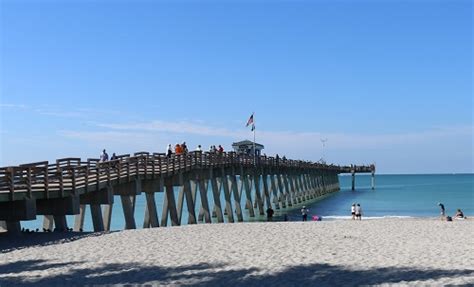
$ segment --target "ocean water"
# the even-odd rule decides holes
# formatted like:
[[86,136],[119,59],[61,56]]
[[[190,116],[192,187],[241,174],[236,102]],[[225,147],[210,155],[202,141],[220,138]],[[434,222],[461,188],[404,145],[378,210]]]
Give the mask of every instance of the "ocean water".
[[[468,216],[474,216],[474,174],[445,174],[441,175],[376,175],[376,187],[373,191],[370,186],[370,175],[356,175],[356,189],[351,191],[351,176],[340,176],[341,191],[332,194],[310,203],[304,203],[309,210],[310,215],[316,215],[321,216],[325,219],[341,219],[350,217],[350,208],[353,202],[361,204],[364,218],[397,217],[434,217],[439,216],[438,202],[442,202],[445,206],[447,215],[453,215],[458,207]],[[113,208],[111,230],[120,230],[124,228],[125,224],[120,197],[116,196]],[[285,214],[290,221],[301,220],[300,215],[301,204],[282,210],[275,210],[275,220],[282,220]],[[137,228],[142,228],[145,210],[145,194],[138,196],[136,202],[135,217]],[[33,229],[42,228],[43,216],[38,216],[36,221],[22,221],[22,227]],[[266,216],[258,216],[250,218],[245,208],[245,193],[243,193],[241,202],[245,221],[264,221]],[[156,193],[155,197],[160,221],[162,214],[163,193]],[[93,228],[89,209],[87,209],[84,230],[90,232]],[[186,224],[188,217],[185,202],[182,217],[182,223]],[[74,222],[74,216],[68,216],[68,225],[73,228]],[[198,213],[200,204],[199,192],[196,201],[196,214]],[[209,189],[208,199],[212,211],[213,205],[213,200]],[[220,198],[223,209],[225,206],[223,191]],[[177,200],[178,189],[175,188],[175,196]],[[228,217],[224,215],[226,223]]]
[[[364,217],[368,218],[391,217],[437,217],[440,213],[439,202],[443,203],[446,209],[446,215],[454,215],[458,207],[467,215],[474,216],[474,174],[434,174],[432,175],[376,175],[375,191],[371,189],[370,175],[356,175],[355,191],[351,191],[351,176],[340,176],[341,191],[309,205],[310,213],[323,216],[323,218],[350,218],[351,204],[356,203],[361,204]],[[299,218],[299,211],[293,211],[290,216]]]

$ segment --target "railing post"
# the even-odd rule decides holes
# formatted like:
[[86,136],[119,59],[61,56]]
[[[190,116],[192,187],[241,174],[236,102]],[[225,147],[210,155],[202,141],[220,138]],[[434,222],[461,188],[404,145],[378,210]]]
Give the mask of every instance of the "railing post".
[[147,176],[148,170],[148,157],[147,154],[144,158],[144,163],[145,167],[144,170],[145,176]]
[[72,167],[71,169],[72,173],[72,194],[75,195],[76,195],[76,167]]
[[107,165],[107,183],[109,187],[111,184],[111,165],[109,162]]
[[126,163],[127,165],[127,182],[130,182],[130,158],[129,157]]
[[96,190],[99,190],[100,186],[100,162],[96,162],[96,175],[95,173],[96,181]]
[[56,172],[59,178],[59,182],[60,188],[59,193],[59,197],[63,197],[64,187],[63,173],[62,169],[63,168],[57,167],[57,171]]
[[48,166],[47,164],[44,168],[44,181],[45,197],[47,199],[49,199],[49,173]]
[[89,166],[85,166],[85,175],[84,173],[85,179],[85,188],[86,192],[88,191],[89,187]]
[[32,167],[28,167],[27,170],[27,175],[26,179],[27,185],[28,198],[32,199],[32,180],[31,175]]
[[138,177],[139,175],[139,170],[140,166],[139,165],[140,157],[134,159],[137,161],[135,163],[135,168],[136,172],[135,176]]
[[10,167],[6,169],[6,179],[8,184],[9,190],[9,197],[10,201],[13,201],[14,199],[14,167]]

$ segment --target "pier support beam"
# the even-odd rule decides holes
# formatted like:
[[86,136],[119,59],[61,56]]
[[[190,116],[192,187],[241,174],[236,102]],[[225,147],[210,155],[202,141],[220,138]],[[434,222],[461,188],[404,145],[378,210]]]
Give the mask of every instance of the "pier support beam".
[[355,188],[355,172],[353,171],[351,172],[352,180],[352,188],[351,188],[354,192]]
[[376,172],[372,171],[371,176],[371,187],[373,191],[375,188],[375,173]]
[[126,226],[125,224],[125,229],[136,229],[136,225],[134,215],[134,210],[135,196],[124,195],[120,195],[125,219]]
[[94,232],[100,232],[104,231],[104,224],[102,214],[101,204],[92,204],[90,205],[91,211],[91,215],[93,223]]
[[245,192],[246,194],[246,208],[248,208],[250,218],[251,217],[255,217],[255,213],[252,202],[251,193],[251,186],[249,182],[249,179],[247,175],[241,175],[239,180],[243,180]]
[[255,170],[254,173],[254,179],[255,195],[255,203],[257,204],[259,212],[260,215],[264,215],[265,213],[264,207],[261,195],[260,186],[260,174],[258,174]]
[[[86,206],[85,204],[81,204],[80,207],[80,212],[79,214],[75,216],[75,220],[74,229],[72,229],[76,232],[82,232],[83,230],[84,223],[85,217]],[[45,227],[46,219],[47,216],[45,216],[45,222],[43,226],[43,228],[47,229],[49,228]]]
[[20,221],[6,221],[6,228],[9,235],[17,235],[21,234],[21,226]]
[[113,203],[109,203],[111,204],[105,204],[103,208],[103,212],[104,230],[106,231],[110,231],[111,229],[111,223],[112,215]]
[[167,182],[166,181],[165,187],[166,185],[163,206],[161,226],[167,226],[168,220],[168,214],[170,218],[172,227],[173,226],[179,226],[180,224],[177,211],[175,198],[174,193],[173,185],[171,181]]
[[243,217],[241,205],[241,200],[242,184],[239,186],[237,182],[237,179],[235,175],[235,171],[233,169],[231,177],[230,175],[231,187],[231,191],[233,194],[236,211],[237,217],[238,222],[243,222]]
[[199,190],[201,201],[201,209],[199,213],[199,220],[203,220],[206,223],[211,223],[211,219],[210,212],[209,204],[207,194],[208,185],[207,181],[203,179],[199,179],[198,182]]
[[270,184],[273,197],[273,204],[275,207],[275,209],[280,209],[280,204],[278,198],[278,191],[274,176],[273,174],[270,174]]
[[233,211],[231,199],[231,192],[229,187],[230,183],[225,171],[222,167],[221,171],[222,175],[221,177],[224,193],[224,195],[226,206],[228,221],[229,222],[233,223],[234,221]]
[[54,229],[54,220],[52,215],[44,215],[43,222],[43,229],[51,231],[55,230]]
[[154,193],[147,193],[145,194],[146,198],[146,207],[143,228],[152,228],[159,227],[159,221],[156,206]]
[[213,171],[211,168],[210,175],[210,179],[213,197],[214,203],[214,210],[216,214],[218,222],[223,224],[224,220],[223,213],[221,205],[220,196],[220,186],[218,186],[217,180],[213,173]]
[[61,232],[66,231],[68,227],[67,224],[67,220],[65,215],[54,215],[53,218],[54,218],[55,230]]
[[193,196],[193,192],[191,184],[191,181],[187,178],[184,182],[184,192],[188,214],[188,224],[197,224],[197,220],[195,210],[195,196]]

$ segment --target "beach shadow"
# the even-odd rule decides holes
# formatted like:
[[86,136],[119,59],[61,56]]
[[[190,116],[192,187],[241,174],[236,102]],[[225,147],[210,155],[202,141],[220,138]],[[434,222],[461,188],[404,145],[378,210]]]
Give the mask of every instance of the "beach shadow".
[[70,265],[70,263],[48,263],[44,260],[27,260],[25,261],[18,261],[11,263],[4,264],[0,264],[0,275],[12,273],[43,270],[54,268],[64,267],[65,266]]
[[[353,286],[404,283],[427,280],[434,280],[447,277],[474,276],[474,270],[462,269],[445,270],[441,269],[421,269],[392,267],[388,268],[375,268],[364,270],[356,270],[334,265],[324,264],[315,264],[291,267],[272,274],[259,275],[259,268],[237,269],[231,269],[227,264],[200,264],[176,267],[148,266],[139,263],[121,264],[108,264],[94,268],[80,268],[77,261],[63,264],[52,264],[39,260],[12,262],[0,266],[0,286],[23,286],[27,285],[42,286],[75,286],[111,284],[143,284],[150,283],[156,285],[219,286],[319,286]],[[18,272],[40,270],[46,271],[51,268],[62,267],[69,264],[75,266],[67,272],[56,276],[39,278],[28,281],[23,277],[14,274]]]
[[78,240],[89,237],[101,236],[101,235],[110,233],[112,232],[53,232],[49,233],[45,232],[33,233],[22,233],[22,234],[13,236],[6,233],[0,235],[0,254],[3,254],[17,250],[37,246],[43,246],[66,243]]

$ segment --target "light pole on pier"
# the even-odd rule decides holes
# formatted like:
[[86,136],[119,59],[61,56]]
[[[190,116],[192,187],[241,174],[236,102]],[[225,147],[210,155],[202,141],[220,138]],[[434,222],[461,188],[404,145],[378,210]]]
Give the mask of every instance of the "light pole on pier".
[[320,139],[322,144],[322,156],[321,160],[323,163],[327,163],[326,162],[324,158],[325,158],[324,149],[327,141],[328,141],[327,137],[326,139]]

